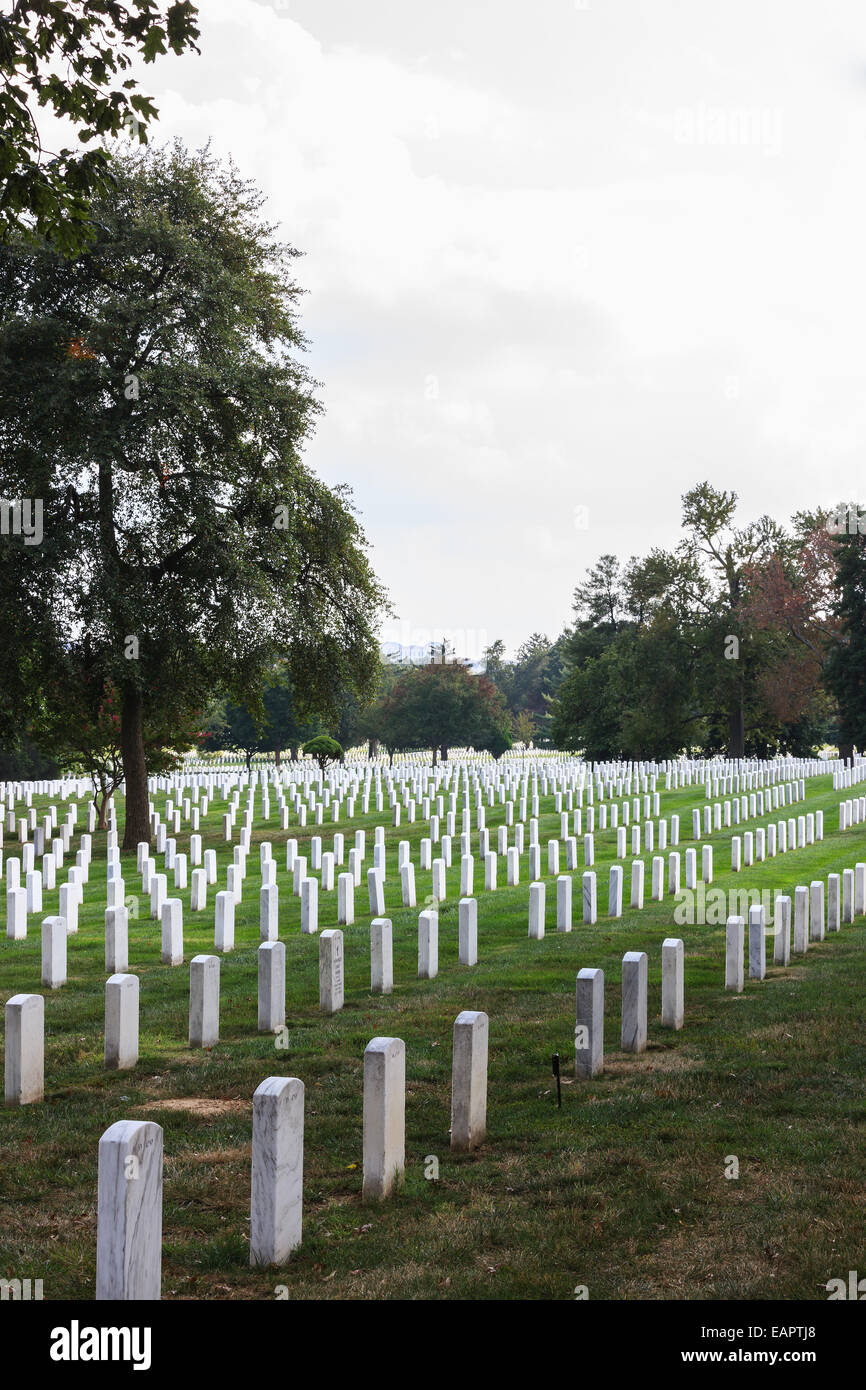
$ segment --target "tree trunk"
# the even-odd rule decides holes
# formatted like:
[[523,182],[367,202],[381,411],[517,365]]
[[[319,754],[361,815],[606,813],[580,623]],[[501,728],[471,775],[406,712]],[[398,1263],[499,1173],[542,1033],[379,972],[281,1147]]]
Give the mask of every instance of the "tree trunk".
[[274,750],[275,752],[275,765],[276,769],[279,769],[281,765],[281,758],[282,750],[278,748]]
[[291,759],[293,762],[297,762],[299,757],[299,752],[297,746],[293,746],[290,750],[291,755]]
[[446,761],[448,758],[449,751],[448,747],[444,745],[440,747],[440,761]]
[[126,851],[135,850],[139,842],[151,843],[146,761],[143,731],[143,704],[139,691],[132,686],[124,688],[121,718],[121,749],[126,792],[125,825],[122,849]]
[[97,813],[97,823],[96,827],[97,831],[107,831],[107,807],[109,796],[108,792],[104,792],[100,801],[99,797],[95,794],[93,800],[94,807]]
[[853,742],[845,742],[839,741],[839,756],[846,765],[849,760],[853,762],[854,752],[854,747]]
[[369,742],[369,756],[371,760],[375,758],[379,755],[380,741],[378,738],[371,738]]

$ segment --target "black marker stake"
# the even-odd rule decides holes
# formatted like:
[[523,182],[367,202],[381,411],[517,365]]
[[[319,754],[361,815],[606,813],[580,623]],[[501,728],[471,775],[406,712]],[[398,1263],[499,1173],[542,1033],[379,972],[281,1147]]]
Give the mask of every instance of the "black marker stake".
[[557,1104],[561,1109],[561,1093],[560,1070],[560,1057],[558,1053],[553,1055],[552,1060],[553,1074],[556,1079],[557,1093]]

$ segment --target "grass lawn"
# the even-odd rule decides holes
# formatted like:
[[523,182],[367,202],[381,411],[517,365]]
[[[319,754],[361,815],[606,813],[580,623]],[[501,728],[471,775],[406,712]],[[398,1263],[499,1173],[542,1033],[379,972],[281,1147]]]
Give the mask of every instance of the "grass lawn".
[[[213,948],[214,892],[223,887],[232,848],[222,843],[223,800],[217,794],[202,827],[203,847],[217,849],[219,876],[203,913],[189,912],[189,891],[168,893],[184,900],[185,965],[160,965],[160,929],[142,895],[139,918],[130,920],[130,969],[140,977],[140,1058],[134,1071],[107,1073],[103,1066],[105,834],[94,834],[90,879],[69,948],[68,984],[56,992],[40,985],[40,919],[58,912],[58,891],[44,894],[43,912],[29,917],[27,941],[0,940],[2,999],[20,991],[46,994],[45,1103],[4,1112],[0,1146],[0,1277],[43,1279],[45,1299],[93,1298],[95,1284],[97,1144],[103,1131],[118,1118],[150,1118],[165,1129],[163,1297],[178,1299],[272,1299],[279,1284],[291,1298],[573,1299],[579,1285],[594,1299],[827,1299],[826,1282],[866,1268],[866,916],[776,969],[768,946],[768,977],[735,996],[724,992],[724,926],[676,926],[672,900],[649,902],[651,854],[646,854],[646,907],[613,921],[604,916],[616,831],[596,831],[599,922],[581,926],[580,868],[574,875],[575,930],[555,931],[555,881],[547,876],[546,841],[560,834],[552,797],[542,798],[539,836],[547,891],[547,933],[543,941],[528,940],[528,854],[521,856],[522,884],[486,893],[473,828],[480,964],[458,966],[459,836],[440,914],[439,976],[432,982],[417,980],[417,918],[432,877],[418,870],[418,845],[428,822],[387,829],[386,914],[393,919],[395,989],[388,998],[370,995],[366,870],[372,863],[373,828],[388,812],[280,832],[274,799],[269,825],[256,818],[233,952],[221,958],[221,1041],[209,1052],[187,1046],[189,959]],[[716,887],[792,890],[866,858],[866,825],[838,834],[838,800],[829,776],[806,781],[807,801],[713,835]],[[306,1086],[303,1245],[284,1269],[250,1270],[248,1246],[252,1094],[263,1078],[296,1074]],[[318,939],[300,934],[300,906],[285,870],[285,841],[345,834],[347,852],[357,827],[368,832],[354,925],[344,929],[346,1005],[327,1019],[318,1009]],[[399,1196],[375,1206],[361,1204],[362,1056],[376,1034],[402,1037],[407,1052],[406,1181]],[[486,1010],[490,1019],[488,1138],[480,1152],[454,1159],[449,1152],[451,1040],[454,1018],[462,1008]],[[287,947],[287,1051],[256,1031],[259,841],[272,841],[280,891],[280,934]],[[605,1073],[591,1082],[573,1081],[574,976],[585,965],[605,969]],[[730,835],[819,809],[825,810],[824,842],[730,874]],[[649,955],[649,1045],[641,1057],[619,1052],[620,962],[627,949]],[[685,942],[685,1027],[676,1035],[660,1026],[661,942],[669,935]],[[662,815],[680,814],[682,854],[691,844],[691,808],[705,804],[700,786],[662,795]],[[419,909],[402,909],[396,845],[411,840]],[[336,892],[319,896],[319,929],[336,925]],[[562,1108],[557,1110],[550,1061],[555,1051],[563,1058]],[[141,889],[133,855],[122,856],[127,895]],[[505,807],[486,808],[493,849]],[[624,903],[630,900],[630,857],[624,861]],[[6,858],[20,852],[7,833]],[[177,848],[189,852],[187,826]],[[87,822],[79,802],[77,833]]]

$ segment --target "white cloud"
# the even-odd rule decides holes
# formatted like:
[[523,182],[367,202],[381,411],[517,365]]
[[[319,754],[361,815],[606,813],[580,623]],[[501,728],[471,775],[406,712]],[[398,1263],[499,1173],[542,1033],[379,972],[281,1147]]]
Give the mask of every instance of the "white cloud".
[[[866,68],[859,59],[859,8],[846,0],[816,30],[814,7],[800,0],[687,7],[668,0],[594,0],[588,11],[559,0],[533,11],[504,0],[492,9],[444,0],[434,15],[382,0],[357,5],[204,0],[200,56],[165,59],[139,73],[160,107],[160,136],[211,142],[263,186],[287,239],[302,250],[303,320],[327,410],[308,454],[325,478],[353,484],[380,571],[405,622],[502,634],[513,648],[534,628],[555,633],[569,615],[572,588],[599,553],[638,551],[677,540],[680,493],[703,477],[741,492],[744,518],[765,511],[781,516],[855,491],[866,416],[861,366],[866,287],[861,273],[866,141]],[[578,505],[589,508],[588,530],[573,527]]]

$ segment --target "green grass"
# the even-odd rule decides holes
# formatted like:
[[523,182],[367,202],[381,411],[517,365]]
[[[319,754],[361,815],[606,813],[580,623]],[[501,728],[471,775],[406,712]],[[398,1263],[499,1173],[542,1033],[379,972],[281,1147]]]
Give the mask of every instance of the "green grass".
[[[46,1098],[44,1104],[5,1111],[0,1152],[0,1277],[42,1278],[46,1299],[92,1298],[95,1282],[97,1144],[101,1133],[118,1118],[152,1118],[165,1128],[163,1296],[174,1298],[273,1298],[276,1285],[305,1298],[571,1299],[582,1284],[591,1299],[827,1299],[826,1281],[866,1267],[866,1134],[864,1128],[866,917],[776,969],[737,996],[724,993],[724,926],[675,926],[672,899],[650,903],[650,855],[645,854],[647,907],[613,922],[604,915],[616,831],[595,832],[600,921],[590,928],[580,924],[580,869],[574,874],[575,931],[555,932],[555,884],[548,878],[547,937],[528,940],[528,883],[486,894],[478,857],[479,966],[457,965],[458,838],[440,918],[440,976],[431,982],[417,980],[417,915],[401,907],[395,844],[411,840],[419,908],[431,889],[430,874],[418,871],[418,843],[428,823],[387,827],[386,911],[394,923],[395,991],[390,997],[370,996],[366,874],[378,815],[280,832],[273,798],[270,826],[256,820],[243,901],[236,910],[236,950],[221,959],[221,1042],[209,1053],[187,1048],[189,958],[213,950],[213,897],[232,853],[222,842],[223,800],[215,799],[202,829],[204,846],[218,851],[219,877],[205,912],[193,914],[184,899],[185,965],[161,966],[159,924],[145,915],[130,921],[130,967],[141,980],[140,1059],[134,1071],[107,1074],[103,1066],[105,835],[98,834],[78,934],[69,938],[69,983],[54,993],[40,987],[40,915],[29,917],[27,941],[0,940],[2,1000],[21,990],[46,994]],[[248,1252],[252,1094],[264,1076],[297,1074],[306,1085],[304,1244],[284,1269],[250,1270]],[[865,826],[841,834],[829,776],[807,782],[807,802],[713,836],[716,886],[792,889],[866,858]],[[285,872],[285,840],[345,834],[347,852],[356,827],[368,830],[356,924],[345,929],[346,1008],[328,1019],[318,1010],[318,939],[300,935],[300,909]],[[375,1206],[361,1204],[362,1056],[376,1034],[400,1036],[407,1050],[406,1182],[399,1196]],[[454,1018],[464,1008],[483,1009],[490,1017],[488,1139],[479,1152],[453,1159],[449,1153],[451,1037]],[[278,865],[281,939],[286,942],[288,1051],[256,1032],[259,859],[260,840],[271,839]],[[605,970],[605,1074],[589,1083],[573,1081],[574,985],[583,965]],[[825,841],[731,875],[730,835],[823,808]],[[649,1047],[642,1057],[619,1052],[620,961],[626,949],[649,955]],[[660,1026],[661,941],[671,934],[685,940],[686,1026],[676,1035]],[[691,845],[691,807],[703,805],[703,787],[662,795],[662,816],[681,815],[681,853]],[[541,802],[542,870],[560,823],[550,796]],[[335,893],[319,896],[319,928],[337,925]],[[563,1104],[556,1109],[550,1059],[563,1057]],[[127,894],[141,887],[133,856],[123,856]],[[505,808],[486,808],[493,847]],[[424,1178],[427,1156],[438,1158],[439,1180]],[[45,895],[42,917],[57,912],[57,891]],[[724,1178],[729,1154],[739,1161],[739,1178]],[[625,861],[624,902],[630,890],[629,859]]]

